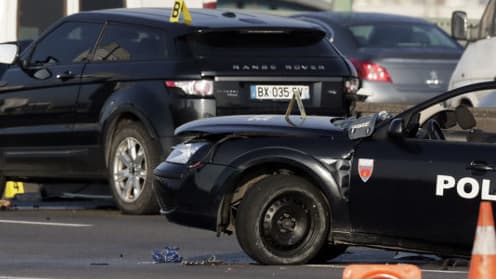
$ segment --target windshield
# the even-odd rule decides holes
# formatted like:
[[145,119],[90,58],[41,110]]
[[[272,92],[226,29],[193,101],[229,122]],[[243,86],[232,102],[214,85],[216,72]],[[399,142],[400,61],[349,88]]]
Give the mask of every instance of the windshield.
[[456,49],[460,47],[456,42],[451,39],[448,35],[435,26],[427,24],[397,23],[392,24],[380,23],[374,23],[370,24],[365,24],[349,26],[349,29],[360,48],[410,48],[414,47],[435,48],[443,48]]

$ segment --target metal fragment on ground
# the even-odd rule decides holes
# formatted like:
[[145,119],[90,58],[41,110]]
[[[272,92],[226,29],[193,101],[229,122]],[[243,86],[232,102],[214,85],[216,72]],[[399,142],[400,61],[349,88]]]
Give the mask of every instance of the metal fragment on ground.
[[214,254],[206,259],[188,260],[186,260],[182,261],[182,264],[185,265],[219,265],[225,263],[221,260],[217,260],[216,256]]

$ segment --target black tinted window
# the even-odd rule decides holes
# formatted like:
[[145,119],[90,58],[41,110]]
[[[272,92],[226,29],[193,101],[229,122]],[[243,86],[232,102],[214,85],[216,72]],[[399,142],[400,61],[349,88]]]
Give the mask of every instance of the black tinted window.
[[300,31],[285,31],[269,30],[265,31],[257,30],[242,30],[240,31],[223,31],[193,34],[181,39],[181,49],[186,55],[201,56],[251,56],[294,57],[322,57],[335,56],[335,52],[330,43],[326,41],[324,33],[319,31],[312,32],[308,30]]
[[109,24],[105,29],[103,37],[95,53],[94,61],[123,61],[132,60],[136,61],[143,60],[150,60],[163,59],[167,57],[167,49],[165,32],[155,29],[129,25],[113,24]]
[[30,61],[34,64],[46,63],[67,64],[80,62],[85,60],[90,52],[95,43],[101,28],[100,24],[74,22],[69,22],[60,26],[50,33],[39,42],[36,47]]

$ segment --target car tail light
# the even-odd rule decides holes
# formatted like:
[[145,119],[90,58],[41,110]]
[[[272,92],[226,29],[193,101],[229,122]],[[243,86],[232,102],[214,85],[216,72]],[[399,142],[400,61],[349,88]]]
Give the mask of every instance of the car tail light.
[[371,81],[386,82],[391,83],[392,81],[390,75],[387,70],[387,69],[382,66],[378,64],[367,61],[352,59],[350,59],[352,63],[355,67],[358,73],[359,77],[365,80]]
[[206,0],[208,1],[204,1],[203,6],[203,8],[208,9],[216,9],[216,1],[210,1]]
[[360,79],[356,77],[352,77],[350,78],[346,78],[344,81],[344,89],[346,93],[351,94],[355,94],[358,90],[360,87]]
[[185,94],[195,96],[213,96],[213,81],[209,80],[193,80],[191,81],[166,81],[165,84],[168,88],[180,88]]

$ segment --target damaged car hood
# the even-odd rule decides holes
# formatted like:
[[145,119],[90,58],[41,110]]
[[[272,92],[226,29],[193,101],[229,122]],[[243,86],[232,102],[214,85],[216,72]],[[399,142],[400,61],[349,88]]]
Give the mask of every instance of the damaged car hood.
[[199,134],[225,134],[229,133],[246,134],[281,135],[292,135],[296,136],[306,135],[329,136],[339,134],[343,134],[344,129],[336,126],[332,124],[333,117],[315,116],[307,116],[304,120],[297,116],[290,116],[288,120],[282,115],[240,115],[236,116],[228,116],[209,118],[193,121],[180,126],[175,131],[175,135],[184,136]]

